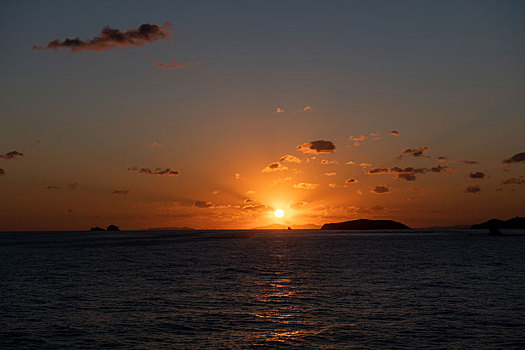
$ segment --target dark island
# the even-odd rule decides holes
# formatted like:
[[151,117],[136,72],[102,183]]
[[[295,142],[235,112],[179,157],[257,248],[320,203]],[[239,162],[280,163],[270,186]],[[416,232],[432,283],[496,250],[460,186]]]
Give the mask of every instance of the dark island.
[[525,229],[525,217],[516,217],[505,221],[498,219],[492,219],[485,222],[479,224],[475,224],[470,227],[472,229]]
[[360,219],[356,220],[348,221],[337,223],[332,223],[324,224],[321,228],[321,230],[382,230],[405,229],[410,229],[410,227],[398,222],[391,220],[377,220]]
[[109,225],[106,229],[96,226],[91,228],[90,231],[120,231],[119,227],[115,225]]

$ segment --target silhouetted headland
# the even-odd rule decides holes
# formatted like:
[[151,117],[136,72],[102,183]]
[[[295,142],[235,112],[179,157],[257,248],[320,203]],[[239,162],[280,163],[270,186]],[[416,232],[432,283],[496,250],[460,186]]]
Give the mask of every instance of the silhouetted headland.
[[109,225],[106,229],[96,226],[91,228],[90,231],[120,231],[119,227],[115,225]]
[[398,222],[391,220],[379,220],[357,219],[359,220],[345,221],[346,222],[332,223],[324,224],[320,230],[361,230],[396,229],[410,229],[410,227]]
[[471,225],[470,229],[525,229],[525,217],[516,217],[505,221],[498,219],[492,219],[482,223],[478,224]]

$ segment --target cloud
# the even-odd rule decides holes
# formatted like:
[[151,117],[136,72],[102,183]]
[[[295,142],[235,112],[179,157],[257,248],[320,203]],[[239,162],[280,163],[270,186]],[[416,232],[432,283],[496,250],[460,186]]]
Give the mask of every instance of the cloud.
[[399,156],[399,158],[400,158],[405,155],[411,155],[415,157],[419,157],[421,156],[429,150],[429,147],[425,146],[420,146],[420,147],[412,149],[410,148],[403,150]]
[[479,162],[477,161],[461,160],[461,162],[468,165],[472,165],[479,164]]
[[384,174],[389,173],[390,170],[387,168],[373,168],[368,171],[368,174]]
[[50,42],[45,46],[41,46],[33,45],[33,50],[52,49],[70,49],[71,52],[78,52],[87,50],[92,51],[104,51],[120,47],[137,46],[142,46],[145,44],[152,44],[157,41],[163,39],[168,39],[171,35],[171,23],[166,23],[162,26],[146,23],[135,29],[129,29],[123,32],[119,29],[115,29],[105,26],[100,33],[100,34],[92,39],[82,40],[77,37],[72,39],[68,38],[62,41],[56,39]]
[[309,183],[297,183],[299,184],[294,184],[293,187],[297,189],[313,190],[317,188],[318,188],[319,184]]
[[78,183],[72,183],[67,185],[68,189],[77,189],[79,185]]
[[234,174],[235,180],[240,180],[241,176],[240,173],[236,173]]
[[400,180],[411,181],[415,181],[416,179],[416,175],[413,173],[402,173],[397,175],[397,179]]
[[285,110],[278,107],[275,108],[275,113],[285,113]]
[[163,146],[163,144],[155,142],[152,143],[148,145],[148,146],[152,148],[154,148],[158,147]]
[[349,161],[344,164],[346,165],[353,165],[356,163],[352,161]]
[[201,201],[195,201],[194,206],[200,208],[213,208],[213,204],[211,202]]
[[439,162],[444,162],[449,159],[447,158],[449,157],[444,156],[440,156],[437,158]]
[[325,176],[336,176],[336,172],[327,172],[329,173],[324,173]]
[[482,172],[476,171],[478,172],[471,172],[469,175],[470,178],[475,179],[481,179],[485,177],[485,174]]
[[465,189],[465,193],[474,193],[472,194],[478,193],[482,190],[481,189],[479,186],[470,186]]
[[304,107],[303,110],[303,111],[307,112],[305,111],[313,111],[313,108],[310,106],[308,105]]
[[217,195],[222,191],[218,190],[214,190],[210,193],[213,195]]
[[46,189],[49,190],[59,190],[60,188],[60,187],[53,185],[49,186],[47,186]]
[[301,160],[298,158],[292,155],[287,154],[287,155],[282,156],[280,159],[281,162],[296,163],[301,163]]
[[517,153],[515,154],[511,157],[503,160],[502,163],[509,165],[512,163],[525,163],[525,152],[520,152],[522,153]]
[[321,159],[321,164],[325,165],[338,164],[339,164],[339,162],[335,160],[331,160],[331,161],[323,159],[322,161]]
[[5,170],[2,168],[0,168],[0,176],[2,176],[6,174]]
[[316,140],[318,141],[313,141],[309,143],[305,143],[297,146],[297,151],[299,151],[305,153],[312,153],[316,154],[323,153],[331,153],[335,152],[335,146],[331,141],[321,140]]
[[157,67],[161,69],[186,69],[199,64],[198,62],[194,62],[186,64],[175,60],[171,60],[169,63],[165,64],[163,62],[159,61],[155,61],[153,64]]
[[21,157],[25,156],[24,155],[23,153],[16,151],[10,151],[4,155],[0,155],[0,158],[7,159],[5,160],[15,159]]
[[392,130],[388,133],[391,135],[398,136],[400,135],[399,131],[395,130]]
[[515,177],[507,179],[502,182],[503,185],[514,184],[524,184],[525,182],[525,181],[523,178],[523,176],[518,176],[520,177]]
[[283,171],[288,170],[288,168],[282,164],[278,162],[272,162],[263,169],[262,168],[261,172],[272,172]]
[[297,201],[290,204],[290,208],[295,210],[299,210],[305,207],[308,203],[309,202],[303,201]]
[[357,183],[358,181],[357,179],[353,178],[348,178],[350,179],[346,179],[345,182],[348,183]]
[[164,169],[158,168],[153,169],[147,168],[139,168],[135,166],[136,167],[132,167],[128,168],[128,170],[133,171],[138,171],[139,174],[144,174],[162,176],[177,176],[179,175],[179,171],[169,168]]
[[371,192],[378,194],[386,193],[390,191],[386,185],[378,185],[371,189]]
[[118,195],[125,196],[132,192],[128,190],[115,190],[111,193],[114,195]]
[[353,137],[355,136],[350,136],[350,140],[355,141],[362,141],[366,140],[367,137],[364,135],[359,135],[361,136]]

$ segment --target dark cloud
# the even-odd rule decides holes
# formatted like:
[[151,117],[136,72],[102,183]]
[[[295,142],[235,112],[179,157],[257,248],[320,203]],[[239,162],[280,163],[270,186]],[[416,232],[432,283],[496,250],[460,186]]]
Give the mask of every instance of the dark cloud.
[[131,167],[127,169],[131,171],[136,171],[140,174],[144,174],[162,176],[177,176],[179,175],[179,171],[169,168],[164,169],[158,168],[153,169],[147,168],[139,168],[135,166],[136,167]]
[[24,155],[23,153],[16,151],[12,151],[10,152],[9,152],[4,155],[0,155],[0,158],[7,159],[5,160],[15,159],[19,157],[23,157]]
[[426,168],[418,168],[408,167],[404,168],[394,167],[390,169],[391,172],[397,174],[404,174],[408,173],[415,174],[422,174],[428,171],[428,169]]
[[261,172],[272,172],[283,171],[288,170],[288,168],[282,164],[278,162],[273,162],[271,163],[261,170]]
[[72,184],[68,184],[67,187],[70,189],[77,189],[79,185],[78,183],[70,183]]
[[60,187],[53,185],[49,185],[51,186],[47,186],[46,189],[49,190],[59,190],[60,188]]
[[470,186],[465,189],[465,193],[479,193],[481,190],[482,189],[478,186]]
[[401,158],[403,156],[407,155],[411,155],[415,157],[419,157],[421,156],[429,150],[429,147],[425,146],[421,146],[417,148],[408,148],[402,151],[399,157]]
[[440,156],[437,158],[439,162],[444,162],[449,159],[447,158],[449,157],[444,156]]
[[369,174],[382,174],[389,173],[390,170],[387,168],[373,168],[368,171]]
[[323,153],[331,153],[335,152],[335,146],[331,141],[321,140],[316,140],[318,141],[314,141],[300,145],[297,146],[297,151],[299,151],[305,153],[312,153],[316,154]]
[[357,183],[358,181],[358,180],[354,178],[350,178],[345,181],[347,183]]
[[132,192],[128,190],[115,190],[111,193],[114,195],[118,195],[125,196]]
[[444,172],[452,168],[446,165],[442,166],[443,165],[439,165],[434,167],[433,167],[429,169],[431,173],[432,172],[439,173]]
[[201,201],[195,201],[194,206],[200,208],[213,208],[213,204],[211,202]]
[[461,162],[468,165],[473,165],[480,164],[478,163],[480,162],[476,161],[462,160]]
[[399,136],[400,134],[397,130],[393,130],[389,132],[390,135]]
[[389,192],[389,190],[387,186],[385,185],[378,185],[378,186],[373,187],[371,191],[375,193],[380,194]]
[[511,157],[503,160],[502,163],[506,164],[517,163],[525,163],[525,152],[520,152],[522,153],[517,153],[515,154]]
[[416,175],[412,173],[402,173],[397,175],[397,179],[400,180],[411,181],[415,181],[416,179]]
[[6,174],[4,169],[2,168],[0,168],[0,176],[2,176]]
[[475,179],[481,179],[485,177],[485,174],[482,172],[476,171],[478,172],[471,172],[469,175],[470,178]]
[[524,184],[525,182],[525,181],[522,176],[519,177],[515,177],[507,179],[502,182],[503,185],[514,184]]
[[92,39],[84,40],[77,38],[72,39],[68,38],[62,41],[56,39],[50,42],[45,46],[41,46],[33,45],[33,50],[50,49],[70,49],[71,52],[77,52],[86,50],[95,51],[103,51],[119,47],[136,46],[142,46],[146,44],[152,44],[157,41],[163,39],[168,39],[171,35],[171,23],[166,23],[162,26],[146,23],[135,29],[129,29],[123,32],[119,29],[115,29],[105,26],[102,30],[100,34]]

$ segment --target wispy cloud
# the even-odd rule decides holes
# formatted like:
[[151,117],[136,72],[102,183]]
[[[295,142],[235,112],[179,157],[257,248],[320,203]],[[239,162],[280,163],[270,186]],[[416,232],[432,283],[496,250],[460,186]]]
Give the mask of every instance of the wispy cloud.
[[518,176],[520,177],[515,177],[507,179],[502,182],[503,185],[516,184],[523,184],[525,183],[524,176]]
[[471,172],[469,175],[470,178],[475,179],[481,179],[485,177],[485,174],[482,172],[476,171],[478,172]]
[[331,141],[321,140],[316,140],[318,141],[313,141],[309,143],[305,143],[297,146],[297,151],[299,151],[305,153],[312,153],[316,154],[323,153],[334,153],[335,151],[335,146]]
[[319,186],[319,184],[311,183],[298,183],[293,185],[293,187],[297,189],[312,190],[317,189]]
[[371,192],[378,194],[388,193],[389,191],[388,187],[385,185],[377,185],[371,189]]
[[280,160],[281,162],[296,163],[301,163],[301,159],[298,158],[292,155],[290,155],[288,154],[281,157]]
[[173,60],[169,61],[171,62],[166,63],[166,64],[160,61],[155,61],[153,64],[157,67],[161,69],[186,69],[200,64],[200,62],[196,62],[186,63],[188,64],[179,61]]
[[303,111],[307,112],[305,111],[313,111],[313,108],[310,106],[308,105],[304,107],[303,110]]
[[275,109],[275,113],[279,114],[280,113],[285,113],[285,110],[279,107],[276,107]]
[[60,188],[60,187],[53,185],[49,185],[51,186],[47,186],[46,189],[49,190],[59,190]]
[[211,202],[203,201],[195,201],[194,205],[198,208],[213,208],[214,206]]
[[321,159],[321,164],[326,165],[334,165],[339,164],[339,162],[335,160],[327,160],[323,159],[322,161]]
[[328,172],[323,174],[326,176],[330,176],[328,177],[335,176],[336,176],[336,172]]
[[92,39],[82,40],[78,38],[67,38],[63,40],[57,39],[50,42],[45,46],[41,46],[33,45],[33,50],[52,49],[68,49],[72,52],[78,52],[87,50],[92,51],[104,51],[119,47],[138,46],[142,46],[146,44],[151,44],[163,39],[168,39],[171,35],[171,24],[167,23],[162,26],[146,23],[135,29],[129,29],[123,32],[119,29],[115,29],[105,26],[100,33],[100,34]]
[[135,166],[136,167],[131,167],[127,169],[131,171],[136,171],[140,174],[144,174],[162,176],[177,176],[179,175],[179,171],[169,168],[164,169],[160,168],[151,169],[149,168],[139,168]]
[[388,133],[391,135],[395,136],[399,136],[400,134],[400,132],[396,130],[392,130]]
[[475,165],[480,163],[477,161],[465,160],[461,160],[461,163],[469,165]]
[[128,190],[114,190],[112,193],[113,195],[126,196],[132,192]]
[[10,151],[3,155],[0,155],[0,158],[8,160],[19,158],[24,156],[24,154],[18,151]]
[[79,186],[79,184],[77,183],[71,183],[67,185],[68,190],[69,189],[73,189],[73,190],[78,188]]

